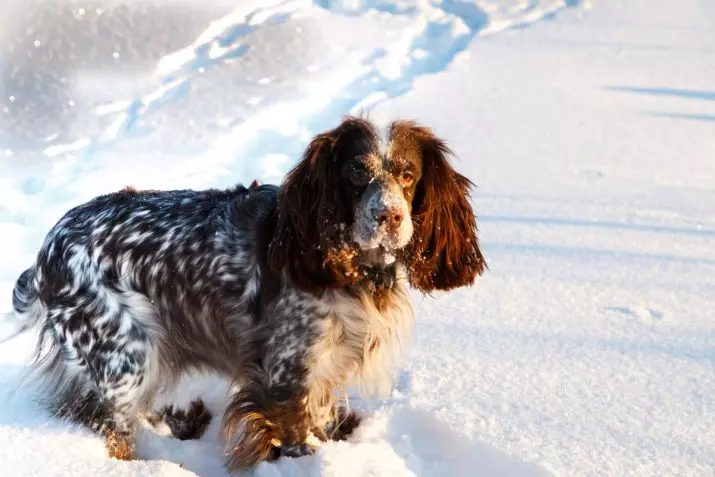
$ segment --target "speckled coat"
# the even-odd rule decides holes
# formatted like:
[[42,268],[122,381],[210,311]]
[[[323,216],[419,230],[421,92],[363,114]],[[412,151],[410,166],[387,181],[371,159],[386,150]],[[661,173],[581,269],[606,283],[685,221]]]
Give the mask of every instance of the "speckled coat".
[[335,129],[317,136],[280,188],[270,185],[239,186],[227,190],[139,191],[128,189],[98,197],[69,211],[50,231],[33,265],[18,278],[13,297],[15,313],[27,328],[39,322],[40,330],[36,361],[49,405],[59,416],[82,422],[105,435],[110,456],[127,459],[135,457],[133,435],[138,419],[161,420],[182,428],[183,438],[198,437],[208,417],[198,409],[201,425],[193,423],[197,435],[192,435],[188,414],[154,413],[153,396],[176,383],[182,373],[192,370],[218,372],[230,377],[237,386],[224,413],[222,429],[230,452],[229,468],[244,468],[266,459],[310,453],[319,440],[344,436],[359,420],[342,409],[341,398],[349,387],[377,394],[389,391],[401,347],[411,330],[413,314],[408,290],[410,286],[426,292],[471,284],[485,266],[476,238],[476,222],[467,198],[471,183],[452,169],[446,158],[449,149],[428,130],[407,122],[394,122],[384,142],[372,124],[360,118],[348,118]]

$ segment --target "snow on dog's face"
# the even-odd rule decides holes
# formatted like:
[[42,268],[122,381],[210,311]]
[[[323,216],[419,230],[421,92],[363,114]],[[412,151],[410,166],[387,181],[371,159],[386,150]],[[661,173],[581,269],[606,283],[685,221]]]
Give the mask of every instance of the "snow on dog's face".
[[361,267],[386,267],[397,258],[406,265],[411,283],[421,290],[448,289],[470,283],[486,266],[477,243],[475,218],[468,200],[469,180],[454,171],[447,158],[450,152],[446,145],[429,130],[407,121],[392,122],[384,139],[369,121],[358,118],[347,118],[337,128],[315,136],[298,165],[290,172],[281,188],[277,229],[269,251],[269,259],[275,270],[286,268],[296,283],[345,285],[362,277]]
[[411,217],[412,201],[417,183],[421,175],[421,162],[416,154],[409,155],[394,149],[389,142],[382,153],[382,146],[377,151],[373,148],[365,153],[341,161],[341,180],[352,199],[353,220],[350,226],[350,237],[363,251],[380,250],[389,255],[408,245],[414,230]]

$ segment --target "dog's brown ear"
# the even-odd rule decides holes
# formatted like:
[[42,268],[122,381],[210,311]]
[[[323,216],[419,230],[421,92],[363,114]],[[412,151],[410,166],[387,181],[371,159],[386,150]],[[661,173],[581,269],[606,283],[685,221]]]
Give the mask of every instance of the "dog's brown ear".
[[479,246],[476,219],[469,200],[473,183],[467,178],[454,170],[448,159],[452,153],[444,141],[435,136],[431,130],[420,126],[413,122],[402,121],[393,123],[390,136],[407,142],[418,150],[422,160],[422,177],[418,184],[413,201],[413,219],[415,230],[407,255],[408,274],[411,285],[421,291],[446,290],[473,284],[477,276],[483,273],[487,265]]
[[277,227],[268,252],[268,262],[274,272],[286,271],[293,281],[302,288],[315,290],[342,286],[346,278],[344,271],[335,269],[327,259],[326,254],[340,241],[342,232],[339,225],[346,222],[348,212],[345,208],[344,190],[340,187],[341,159],[367,152],[377,137],[372,125],[364,119],[348,117],[336,128],[315,136],[309,144],[300,161],[286,176],[279,192],[277,212]]

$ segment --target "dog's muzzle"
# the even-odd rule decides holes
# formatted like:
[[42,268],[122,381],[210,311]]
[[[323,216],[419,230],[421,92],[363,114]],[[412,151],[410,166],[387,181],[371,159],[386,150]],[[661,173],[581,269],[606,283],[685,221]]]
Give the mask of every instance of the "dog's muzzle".
[[360,247],[366,250],[382,247],[389,251],[402,248],[407,245],[413,232],[413,227],[409,212],[408,204],[400,187],[395,183],[386,183],[375,180],[368,185],[359,202],[355,215],[352,238]]

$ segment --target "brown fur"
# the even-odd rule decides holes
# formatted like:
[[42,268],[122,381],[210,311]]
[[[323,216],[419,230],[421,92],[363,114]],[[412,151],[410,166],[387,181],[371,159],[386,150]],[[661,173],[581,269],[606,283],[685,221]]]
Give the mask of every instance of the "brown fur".
[[422,158],[423,170],[413,203],[413,217],[415,229],[411,248],[403,255],[407,262],[410,284],[421,291],[446,290],[472,284],[478,275],[482,274],[487,265],[479,247],[475,216],[468,199],[473,182],[453,169],[447,158],[452,153],[445,142],[435,136],[432,131],[409,121],[398,121],[393,124],[391,132],[393,147],[403,151],[418,152]]
[[[340,181],[339,159],[372,153],[376,146],[377,134],[369,122],[358,118],[347,118],[339,127],[317,136],[310,144],[302,160],[287,176],[281,190],[278,208],[281,212],[277,225],[276,233],[269,250],[269,264],[275,272],[286,266],[293,281],[304,289],[316,291],[353,285],[362,278],[362,271],[355,261],[359,254],[337,227],[351,218],[350,187]],[[471,284],[488,267],[478,244],[476,220],[469,200],[469,191],[475,184],[454,170],[447,157],[452,154],[448,146],[429,129],[410,121],[396,121],[390,127],[391,155],[400,160],[409,160],[415,162],[418,182],[405,190],[405,197],[411,201],[415,231],[411,245],[402,256],[408,265],[410,285],[426,293],[436,290],[447,290]]]
[[105,433],[105,447],[109,457],[127,461],[136,459],[135,445],[132,439],[108,429]]
[[147,193],[151,194],[160,193],[161,191],[157,189],[139,189],[131,185],[127,185],[118,192],[130,195],[138,195],[143,193]]
[[272,460],[278,457],[281,446],[299,445],[305,442],[310,430],[307,426],[309,421],[305,404],[306,396],[292,396],[290,392],[275,390],[270,394],[266,392],[264,387],[252,383],[243,387],[232,399],[226,409],[222,426],[229,450],[228,468],[232,470],[250,467],[263,460]]
[[281,188],[278,208],[279,214],[276,232],[270,246],[268,258],[270,267],[277,272],[286,267],[292,280],[303,289],[311,291],[340,288],[356,283],[360,279],[354,259],[359,255],[357,248],[353,248],[345,238],[339,224],[348,224],[352,217],[351,199],[336,167],[336,157],[353,157],[366,154],[371,151],[377,136],[371,125],[365,120],[349,118],[336,128],[315,137],[309,145],[301,161],[288,174]]

